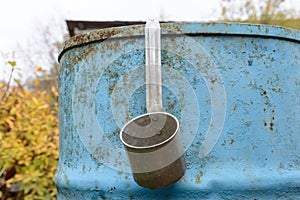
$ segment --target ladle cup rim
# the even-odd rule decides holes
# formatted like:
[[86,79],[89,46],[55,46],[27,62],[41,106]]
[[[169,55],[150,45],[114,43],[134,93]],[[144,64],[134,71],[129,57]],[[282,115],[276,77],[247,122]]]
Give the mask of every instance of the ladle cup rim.
[[[149,112],[144,114],[143,114],[136,117],[128,121],[123,127],[120,132],[120,139],[121,141],[126,147],[134,149],[149,149],[157,147],[167,143],[175,137],[178,132],[179,128],[179,123],[177,118],[173,115],[169,113],[165,112]],[[123,140],[123,134],[125,129],[128,125],[132,123],[136,120],[143,117],[148,115],[152,115],[153,114],[160,114],[167,115],[174,119],[176,123],[176,129],[172,135],[165,140],[159,143],[153,145],[145,146],[137,146],[131,145],[127,143]]]

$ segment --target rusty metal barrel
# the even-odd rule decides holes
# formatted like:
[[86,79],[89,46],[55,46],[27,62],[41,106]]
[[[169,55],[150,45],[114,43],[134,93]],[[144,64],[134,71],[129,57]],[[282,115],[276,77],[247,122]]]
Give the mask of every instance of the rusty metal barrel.
[[[279,27],[260,25],[228,23],[163,23],[161,27],[161,60],[163,112],[169,113],[177,119],[180,124],[176,140],[182,148],[171,158],[162,154],[165,159],[153,156],[153,166],[145,161],[147,167],[159,166],[159,161],[164,161],[169,159],[169,163],[176,163],[178,159],[185,157],[185,174],[180,180],[164,188],[152,190],[137,181],[133,171],[135,163],[131,161],[126,148],[120,140],[120,130],[129,122],[146,113],[145,54],[144,25],[138,25],[101,29],[73,37],[67,40],[59,56],[60,66],[59,79],[60,155],[55,180],[59,199],[288,199],[300,199],[300,65],[300,31]],[[167,171],[158,171],[167,177],[172,175]],[[143,173],[142,182],[147,183],[147,177]],[[169,134],[169,139],[176,135]]]

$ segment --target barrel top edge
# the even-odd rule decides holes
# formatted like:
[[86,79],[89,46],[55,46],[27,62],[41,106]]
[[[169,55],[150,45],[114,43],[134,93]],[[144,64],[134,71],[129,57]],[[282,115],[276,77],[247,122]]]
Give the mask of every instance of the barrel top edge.
[[[175,23],[162,23],[161,28],[162,34],[185,34],[208,35],[236,35],[255,36],[272,37],[292,40],[300,42],[300,31],[294,29],[277,26],[257,24],[237,23],[228,22],[224,23],[219,22],[217,23],[208,22],[210,23],[188,22],[177,22]],[[68,50],[74,47],[83,45],[89,43],[93,42],[102,41],[111,38],[115,38],[135,36],[140,36],[144,35],[144,24],[142,25],[136,25],[108,28],[96,30],[86,33],[82,34],[72,37],[65,41],[62,49],[57,59],[60,60],[63,54]]]

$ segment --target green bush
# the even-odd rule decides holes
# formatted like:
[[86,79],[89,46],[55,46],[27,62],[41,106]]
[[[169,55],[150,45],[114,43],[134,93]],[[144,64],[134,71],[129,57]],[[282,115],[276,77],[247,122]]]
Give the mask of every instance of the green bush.
[[57,118],[58,109],[57,100],[52,98],[58,96],[56,88],[53,86],[51,91],[39,91],[35,90],[29,91],[20,86],[16,87],[11,87],[7,91],[8,85],[4,83],[0,83],[0,92],[5,93],[2,97],[0,107],[0,199],[56,199],[57,195],[53,180],[58,160],[58,116]]

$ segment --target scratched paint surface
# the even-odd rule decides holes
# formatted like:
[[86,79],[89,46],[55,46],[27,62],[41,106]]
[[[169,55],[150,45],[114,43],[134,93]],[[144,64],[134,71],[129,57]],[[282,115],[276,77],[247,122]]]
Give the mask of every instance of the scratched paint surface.
[[[131,86],[125,75],[132,73],[139,83],[144,83],[144,63],[143,36],[128,37],[142,34],[144,26],[137,26],[109,29],[103,32],[99,31],[92,34],[74,38],[67,42],[60,56],[59,92],[60,118],[60,158],[55,180],[60,199],[205,199],[300,199],[300,193],[300,48],[300,32],[274,27],[237,24],[164,24],[161,30],[166,33],[170,30],[175,32],[190,35],[184,36],[179,34],[165,35],[162,41],[162,59],[163,85],[163,103],[164,109],[177,117],[185,135],[184,129],[189,123],[184,121],[183,109],[199,110],[199,118],[189,118],[197,125],[194,138],[187,148],[186,154],[187,168],[185,176],[177,183],[167,188],[152,191],[138,186],[133,180],[131,173],[119,171],[118,167],[125,158],[123,154],[117,155],[110,151],[92,145],[91,149],[87,149],[79,132],[80,128],[74,116],[74,105],[90,105],[89,100],[84,95],[87,90],[94,95],[94,114],[106,137],[115,148],[123,148],[118,136],[121,126],[124,122],[145,112],[145,85],[141,84],[132,91],[128,91]],[[226,113],[224,126],[216,144],[208,155],[203,158],[199,158],[199,150],[210,124],[212,109],[211,88],[216,84],[222,84],[226,92]],[[174,86],[167,85],[167,81],[180,79],[171,70],[181,75],[189,85],[195,96],[179,95],[175,92]],[[181,49],[185,37],[191,38],[205,50],[206,56],[194,54],[198,47],[190,46],[184,50],[192,56],[178,54],[169,50],[175,47]],[[124,112],[115,108],[122,108],[124,102],[118,94],[118,89],[130,94],[128,106]],[[218,80],[206,73],[208,68],[213,63],[223,80]],[[78,73],[84,73],[84,84],[78,88]],[[113,165],[109,167],[102,161],[106,157],[114,158]],[[101,142],[96,133],[90,133],[90,143],[98,139],[101,147]],[[198,107],[190,107],[186,106],[195,97]],[[77,118],[83,121],[93,113],[87,113]],[[119,34],[117,38],[102,41],[108,36]],[[82,94],[74,103],[74,92]],[[201,58],[208,57],[210,62],[202,62]],[[107,61],[108,65],[102,66],[103,60]],[[121,118],[116,117],[119,110]],[[115,56],[122,50],[121,56]],[[96,83],[91,82],[95,79]]]

